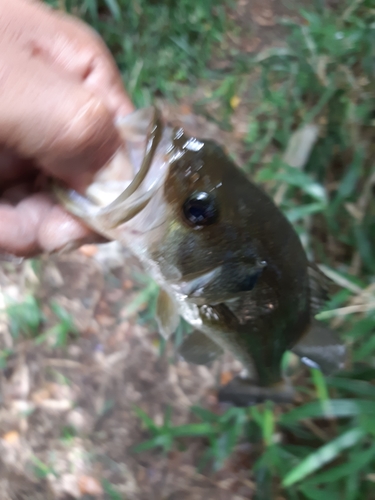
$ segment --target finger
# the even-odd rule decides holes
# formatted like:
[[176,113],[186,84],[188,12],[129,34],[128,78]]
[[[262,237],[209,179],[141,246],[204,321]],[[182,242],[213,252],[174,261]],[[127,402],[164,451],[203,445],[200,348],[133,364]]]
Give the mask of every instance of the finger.
[[38,239],[38,229],[40,222],[49,212],[52,206],[52,201],[39,195],[27,199],[15,207],[4,205],[0,205],[0,249],[11,254],[21,256],[28,256],[33,255],[40,250]]
[[74,242],[76,247],[84,243],[101,240],[100,238],[54,203],[52,199],[43,193],[28,197],[15,207],[0,203],[0,251],[19,256],[25,257],[35,255],[43,251],[52,252]]
[[55,205],[51,209],[38,228],[38,233],[37,237],[39,246],[43,251],[52,252],[69,246],[70,249],[77,248],[83,244],[99,240],[100,238],[89,230],[88,228],[80,223],[68,213],[64,211],[62,207]]
[[36,57],[40,57],[50,65],[76,78],[94,93],[102,98],[108,108],[116,115],[129,113],[134,108],[125,91],[121,78],[112,56],[97,33],[81,21],[73,17],[54,11],[43,4],[31,4],[22,0],[13,0],[7,8],[7,16],[11,19],[17,18],[15,23],[9,23],[7,37],[15,37],[11,30],[17,29],[18,41]]
[[5,51],[0,43],[0,82],[0,144],[16,152],[21,156],[34,159],[51,174],[60,178],[78,190],[89,183],[94,172],[103,166],[113,155],[120,145],[121,141],[113,124],[113,117],[99,98],[76,82],[57,74],[41,60],[37,58],[29,58],[28,53],[19,53],[8,47]]

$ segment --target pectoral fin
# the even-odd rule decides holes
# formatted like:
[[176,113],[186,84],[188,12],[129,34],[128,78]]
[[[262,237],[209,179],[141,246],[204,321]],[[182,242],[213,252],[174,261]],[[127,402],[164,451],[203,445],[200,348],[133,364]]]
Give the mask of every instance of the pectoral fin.
[[345,347],[337,334],[322,323],[313,319],[310,329],[304,337],[293,347],[292,351],[300,357],[302,362],[308,366],[318,368],[327,375],[345,368],[347,353]]
[[208,364],[215,360],[218,357],[223,354],[222,348],[204,334],[198,330],[195,330],[184,339],[179,349],[179,353],[184,359],[186,361],[193,364],[204,365]]
[[180,322],[180,318],[178,310],[177,305],[174,299],[168,292],[163,289],[160,289],[157,301],[156,314],[156,320],[158,324],[159,329],[159,333],[166,339],[175,332]]
[[309,279],[310,297],[310,303],[311,311],[313,315],[319,312],[325,305],[329,298],[329,280],[320,270],[314,263],[310,262],[308,268]]

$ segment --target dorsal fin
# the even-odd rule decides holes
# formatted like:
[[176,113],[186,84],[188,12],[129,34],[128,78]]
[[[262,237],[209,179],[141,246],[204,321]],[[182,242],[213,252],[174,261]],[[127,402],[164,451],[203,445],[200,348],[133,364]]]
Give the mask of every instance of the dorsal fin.
[[325,274],[322,273],[315,263],[309,262],[308,267],[309,280],[310,298],[310,305],[311,311],[313,316],[319,312],[325,305],[329,298],[329,287],[330,281]]

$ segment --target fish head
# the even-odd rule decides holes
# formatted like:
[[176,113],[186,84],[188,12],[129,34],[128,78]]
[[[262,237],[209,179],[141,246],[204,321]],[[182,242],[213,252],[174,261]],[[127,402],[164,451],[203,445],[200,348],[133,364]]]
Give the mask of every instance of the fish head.
[[[267,195],[247,178],[244,172],[236,166],[225,151],[213,141],[198,139],[186,134],[184,130],[165,123],[155,109],[148,107],[120,120],[118,125],[133,171],[133,177],[125,188],[120,181],[109,199],[107,194],[103,203],[90,204],[74,196],[63,196],[65,207],[107,238],[119,240],[136,253],[152,272],[154,278],[167,283],[178,293],[198,305],[220,303],[251,292],[262,284],[280,294],[287,289],[291,304],[300,292],[301,286],[305,288],[306,258],[298,237],[289,223]],[[116,172],[121,174],[121,161]]]
[[257,203],[270,201],[258,189],[254,189],[242,171],[235,166],[223,149],[213,142],[200,140],[186,135],[182,129],[175,129],[172,141],[168,171],[164,182],[161,202],[164,207],[164,233],[150,247],[150,255],[158,263],[163,275],[176,291],[198,305],[206,303],[218,303],[235,298],[239,294],[253,290],[267,267],[267,255],[262,242],[257,236]]

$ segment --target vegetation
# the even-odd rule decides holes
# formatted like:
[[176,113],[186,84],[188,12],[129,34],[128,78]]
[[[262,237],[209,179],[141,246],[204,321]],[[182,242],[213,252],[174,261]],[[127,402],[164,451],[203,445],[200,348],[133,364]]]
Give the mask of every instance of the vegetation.
[[[192,408],[196,423],[180,426],[171,425],[171,410],[167,408],[163,424],[159,426],[139,408],[134,409],[152,437],[138,446],[138,452],[158,446],[166,452],[187,438],[204,438],[207,446],[199,468],[210,462],[215,470],[221,468],[240,441],[252,441],[258,453],[253,471],[258,500],[278,497],[311,500],[360,500],[374,498],[375,484],[375,285],[375,208],[374,197],[375,175],[375,5],[373,0],[345,0],[331,10],[323,0],[317,0],[308,10],[300,10],[300,21],[282,20],[288,35],[285,47],[267,50],[251,57],[228,44],[226,32],[239,29],[228,18],[231,2],[207,0],[181,0],[177,2],[157,0],[50,0],[50,4],[78,14],[98,29],[114,54],[129,92],[138,106],[146,105],[159,95],[171,101],[192,94],[199,82],[208,97],[193,103],[200,111],[228,128],[235,108],[242,105],[248,112],[248,129],[244,141],[245,169],[270,192],[297,229],[309,255],[323,265],[323,270],[335,283],[331,300],[319,317],[332,323],[342,334],[352,352],[350,368],[334,377],[325,378],[316,370],[307,373],[300,388],[302,404],[287,411],[271,404],[242,409],[232,408],[219,415],[200,407]],[[10,314],[14,334],[23,333],[34,336],[42,319],[31,298],[19,314]],[[55,310],[60,324],[51,333],[64,344],[72,326],[62,312]],[[154,286],[150,284],[139,300],[130,305],[130,310],[149,296],[153,305]],[[213,58],[227,60],[225,70],[214,70]],[[0,354],[0,364],[6,362],[6,353]],[[152,306],[142,317],[152,317]],[[212,112],[212,100],[217,104]]]

